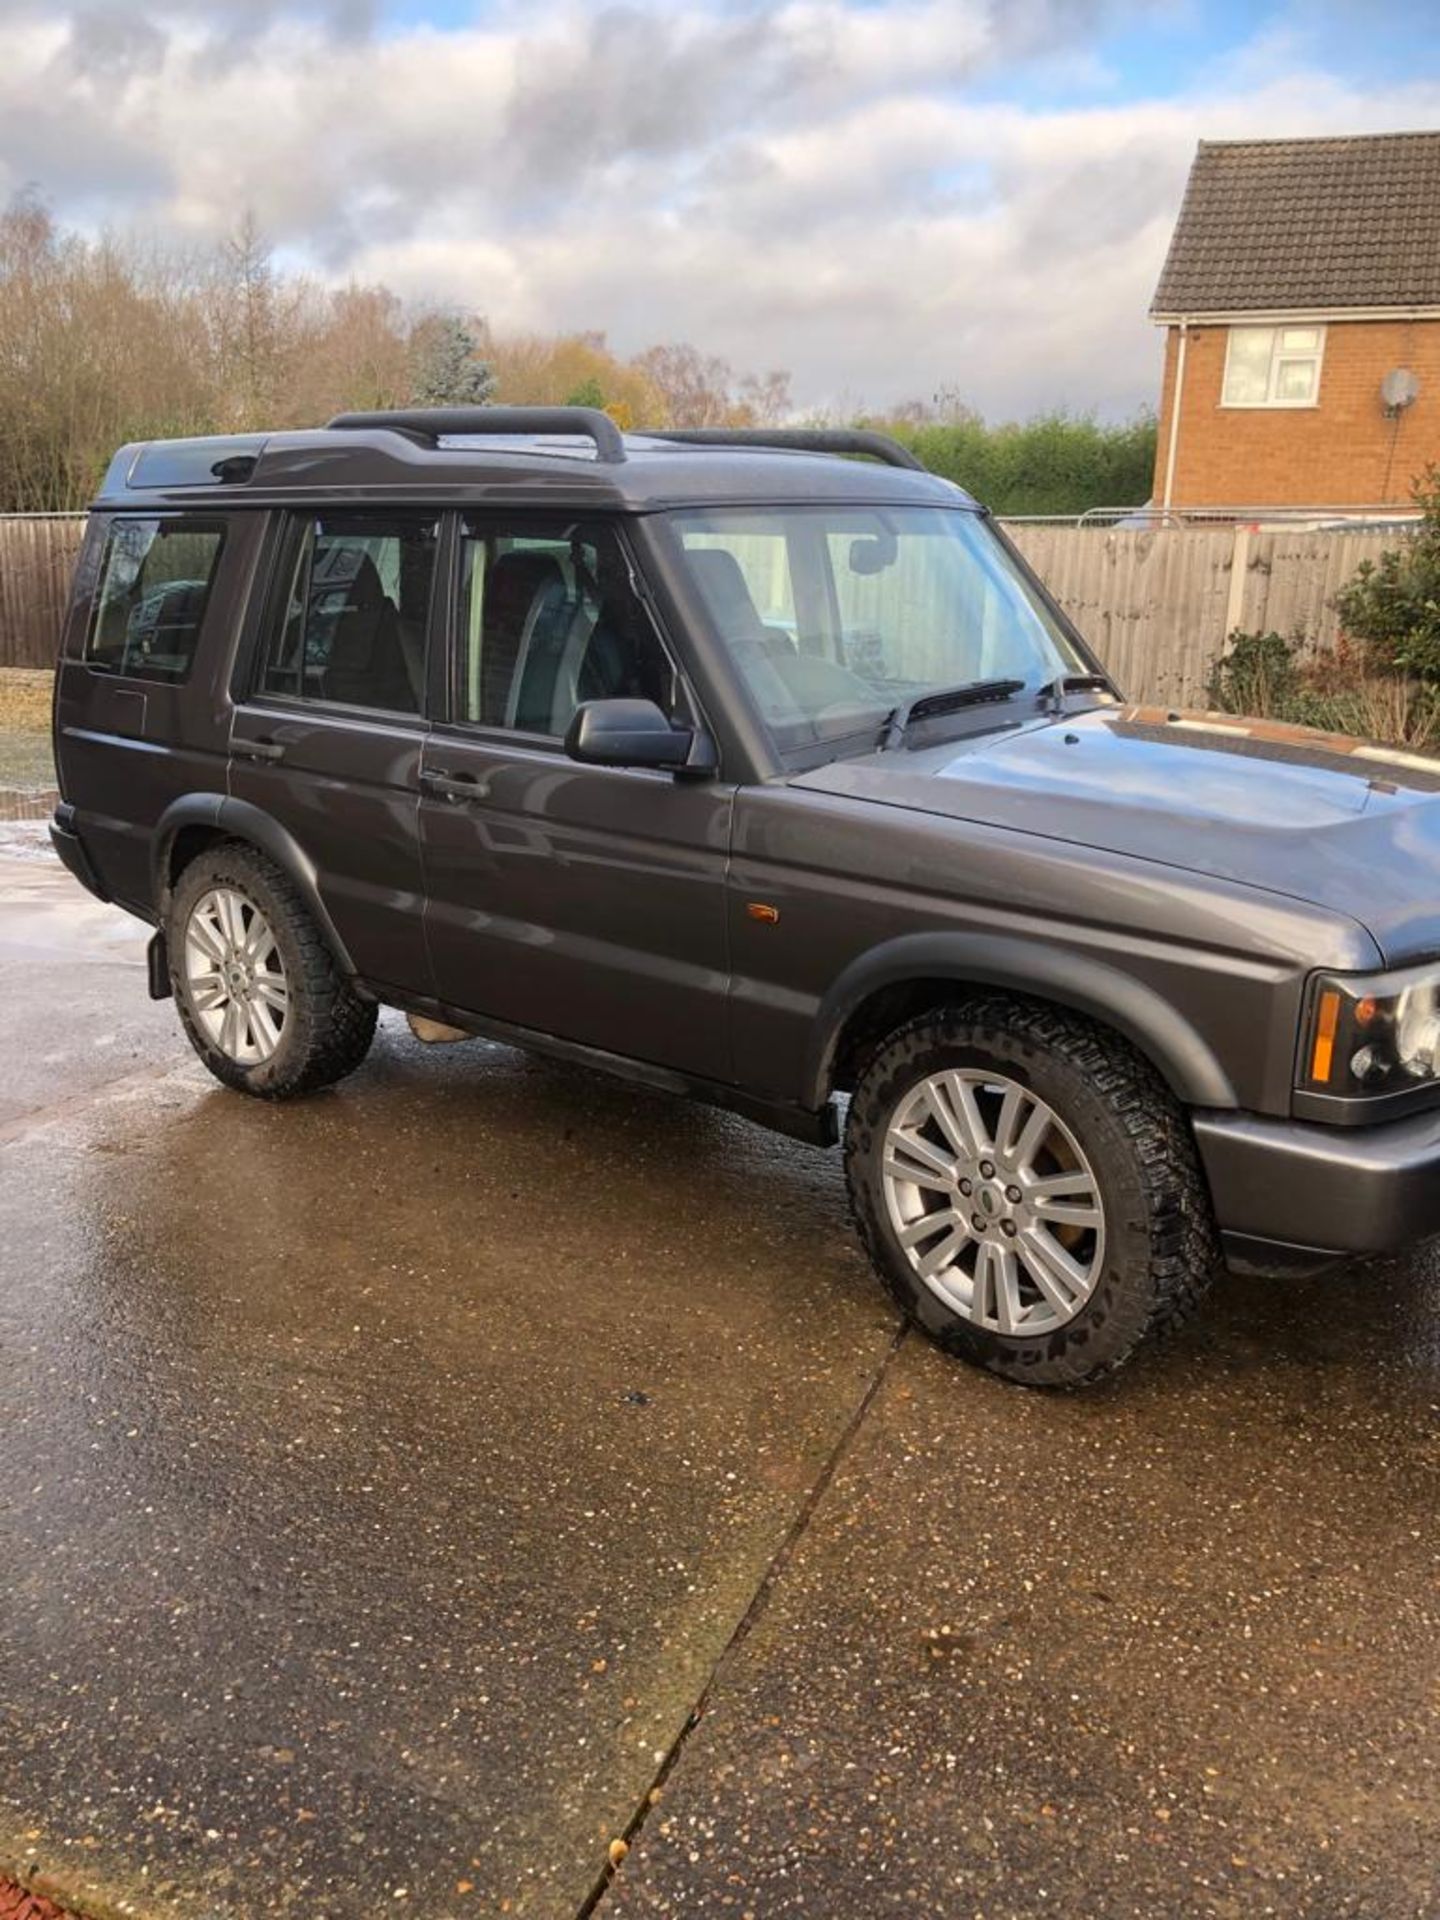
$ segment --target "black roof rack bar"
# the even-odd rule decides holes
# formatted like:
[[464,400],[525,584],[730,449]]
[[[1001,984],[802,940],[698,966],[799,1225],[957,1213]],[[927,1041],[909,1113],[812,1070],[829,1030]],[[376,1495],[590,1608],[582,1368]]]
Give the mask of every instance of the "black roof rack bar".
[[342,413],[328,422],[329,429],[386,429],[399,432],[434,447],[442,436],[581,435],[594,441],[600,461],[618,465],[626,460],[623,437],[612,419],[599,409],[584,407],[452,407],[443,407]]
[[910,450],[886,435],[861,429],[805,429],[697,428],[655,430],[645,436],[679,443],[716,446],[757,447],[821,453],[865,455],[895,467],[928,472],[921,460]]

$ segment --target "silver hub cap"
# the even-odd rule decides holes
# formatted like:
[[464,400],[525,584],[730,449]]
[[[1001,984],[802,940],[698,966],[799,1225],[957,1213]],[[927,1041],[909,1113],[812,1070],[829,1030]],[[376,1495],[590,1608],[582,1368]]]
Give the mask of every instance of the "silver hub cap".
[[238,889],[222,886],[205,893],[193,908],[185,929],[183,963],[186,984],[194,1013],[210,1041],[233,1061],[254,1066],[270,1058],[279,1046],[288,1012],[288,983],[272,929],[262,911]]
[[1105,1219],[1098,1183],[1074,1136],[1049,1106],[1028,1089],[999,1074],[979,1069],[957,1069],[930,1076],[903,1098],[890,1121],[884,1143],[883,1182],[888,1218],[914,1271],[941,1302],[978,1328],[1009,1335],[1036,1336],[1066,1324],[1085,1306],[1104,1268]]

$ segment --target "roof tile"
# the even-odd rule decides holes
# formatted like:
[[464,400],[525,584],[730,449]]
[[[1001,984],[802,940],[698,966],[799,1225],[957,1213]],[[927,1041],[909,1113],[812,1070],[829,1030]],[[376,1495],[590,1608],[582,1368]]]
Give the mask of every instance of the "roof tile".
[[1165,314],[1322,308],[1440,306],[1440,131],[1379,135],[1200,143],[1151,312]]

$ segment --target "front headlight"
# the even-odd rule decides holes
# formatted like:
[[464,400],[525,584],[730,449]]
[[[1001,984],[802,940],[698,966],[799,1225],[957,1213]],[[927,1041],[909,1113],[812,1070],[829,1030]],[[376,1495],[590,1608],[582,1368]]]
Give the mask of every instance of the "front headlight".
[[1307,1019],[1299,1066],[1299,1085],[1304,1091],[1350,1098],[1400,1093],[1440,1080],[1440,968],[1432,965],[1405,972],[1370,976],[1319,976],[1312,984],[1307,1004]]

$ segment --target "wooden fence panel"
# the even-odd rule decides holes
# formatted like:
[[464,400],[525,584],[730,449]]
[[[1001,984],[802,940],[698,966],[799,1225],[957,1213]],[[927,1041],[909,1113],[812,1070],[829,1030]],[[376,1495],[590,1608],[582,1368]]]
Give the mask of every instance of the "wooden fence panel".
[[55,662],[70,593],[72,575],[85,524],[83,515],[58,518],[0,518],[0,667],[51,667]]
[[1148,703],[1181,705],[1198,702],[1224,639],[1234,534],[1229,529],[1119,530],[1023,525],[1010,529],[1011,535],[1129,696]]
[[1385,550],[1395,546],[1395,535],[1380,533],[1352,534],[1277,531],[1250,535],[1240,626],[1243,631],[1276,631],[1288,638],[1300,638],[1317,647],[1332,645],[1338,633],[1338,621],[1332,603],[1335,595],[1351,578],[1362,561],[1376,561]]
[[1396,545],[1396,534],[1191,528],[1144,531],[1022,525],[1009,529],[1012,537],[1130,697],[1149,703],[1183,706],[1204,703],[1206,685],[1232,631],[1276,631],[1318,649],[1334,645],[1339,625],[1332,601],[1358,567]]

